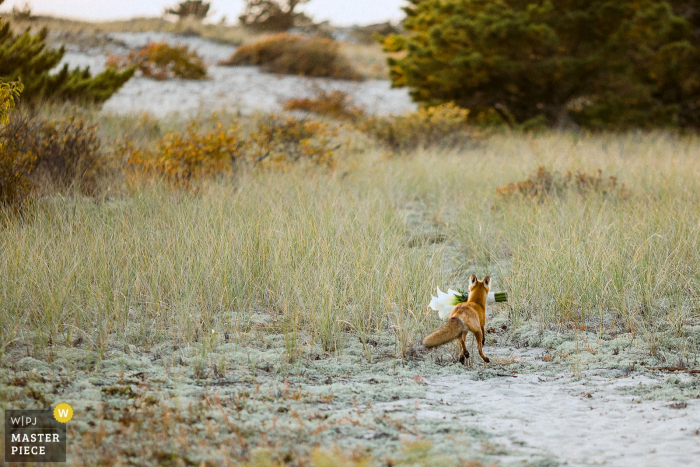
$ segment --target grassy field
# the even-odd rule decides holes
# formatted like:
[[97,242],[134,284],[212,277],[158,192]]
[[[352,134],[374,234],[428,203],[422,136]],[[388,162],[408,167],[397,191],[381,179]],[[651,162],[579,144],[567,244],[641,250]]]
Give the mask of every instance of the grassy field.
[[[256,445],[290,456],[281,460],[307,466],[325,421],[308,407],[341,397],[347,407],[391,397],[391,379],[381,379],[389,371],[420,383],[416,373],[464,372],[465,368],[451,364],[453,349],[428,355],[419,341],[440,322],[426,307],[436,287],[465,287],[468,274],[492,275],[495,290],[508,292],[511,302],[490,315],[504,325],[497,342],[549,346],[535,337],[523,340],[523,329],[559,334],[578,341],[578,333],[586,333],[603,348],[622,341],[652,363],[696,368],[700,335],[700,139],[668,133],[590,134],[551,131],[543,134],[497,133],[476,138],[460,149],[433,147],[396,155],[353,132],[334,169],[294,166],[278,170],[248,170],[204,181],[193,190],[176,189],[164,181],[135,179],[123,171],[125,155],[114,149],[104,153],[113,169],[95,198],[68,193],[41,197],[20,216],[4,209],[0,234],[0,406],[43,407],[94,383],[96,396],[118,398],[102,407],[95,401],[80,407],[95,420],[72,428],[81,441],[73,453],[74,465],[123,464],[133,457],[150,464],[191,465],[200,461],[192,438],[209,453],[222,442],[204,419],[217,410],[226,413],[229,433],[242,447],[221,449],[227,460],[204,459],[213,465],[249,461]],[[182,129],[186,122],[91,115],[99,120],[102,145],[113,149],[124,134],[140,145],[151,146],[165,128]],[[321,365],[330,380],[356,371],[364,384],[387,384],[384,395],[333,395],[310,389],[291,389],[282,382],[312,380],[311,365]],[[243,384],[225,405],[214,396],[171,389],[186,380],[192,387]],[[268,406],[275,400],[297,404],[288,417],[300,417],[298,434],[275,428],[278,414]],[[392,445],[394,459],[432,465],[425,447]],[[174,416],[180,427],[168,452],[151,450]],[[139,381],[138,371],[149,360],[163,366],[150,381]],[[348,466],[377,453],[348,454]],[[271,423],[269,438],[259,438],[259,423]],[[474,371],[489,370],[478,358],[468,363]],[[206,124],[237,118],[215,114]],[[264,451],[256,465],[274,465]],[[146,426],[150,430],[144,441],[134,438]],[[186,415],[173,409],[189,403]],[[327,465],[319,452],[314,465]],[[255,415],[241,418],[241,406]],[[486,347],[497,344],[492,331]],[[360,418],[351,424],[378,423]],[[390,422],[406,426],[408,418]]]
[[[44,198],[24,219],[8,216],[2,234],[0,347],[31,343],[31,353],[43,354],[82,335],[101,352],[111,345],[151,346],[167,338],[183,342],[215,330],[235,335],[246,330],[245,310],[265,310],[288,335],[288,358],[295,358],[317,345],[325,353],[342,352],[344,335],[355,334],[364,342],[387,331],[397,337],[397,357],[403,356],[434,321],[425,307],[435,286],[462,286],[469,273],[494,275],[497,289],[510,293],[512,323],[536,322],[541,328],[583,326],[637,333],[654,354],[669,348],[682,359],[695,358],[697,343],[688,339],[686,328],[698,320],[699,189],[698,139],[665,134],[583,135],[552,133],[538,136],[496,135],[460,152],[434,149],[390,159],[375,151],[349,157],[336,172],[289,170],[278,173],[249,173],[232,179],[209,182],[196,194],[174,190],[160,183],[141,186],[124,195],[99,201],[72,196]],[[533,199],[520,195],[498,196],[495,189],[535,172],[540,165],[562,173],[594,173],[597,169],[620,180],[615,190],[569,188]],[[311,333],[310,347],[304,351],[295,334],[303,330]]]

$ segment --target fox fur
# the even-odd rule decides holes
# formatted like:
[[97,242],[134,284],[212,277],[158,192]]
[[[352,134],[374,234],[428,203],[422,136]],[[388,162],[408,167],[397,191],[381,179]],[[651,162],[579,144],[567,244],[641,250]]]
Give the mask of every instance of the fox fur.
[[424,346],[429,348],[443,345],[458,338],[462,349],[462,358],[466,360],[470,356],[465,344],[465,339],[469,331],[473,333],[476,339],[479,356],[487,363],[491,360],[483,354],[483,346],[485,342],[485,321],[486,301],[490,287],[490,277],[486,276],[481,282],[478,278],[473,273],[470,277],[468,301],[456,305],[446,324],[426,337],[423,341]]

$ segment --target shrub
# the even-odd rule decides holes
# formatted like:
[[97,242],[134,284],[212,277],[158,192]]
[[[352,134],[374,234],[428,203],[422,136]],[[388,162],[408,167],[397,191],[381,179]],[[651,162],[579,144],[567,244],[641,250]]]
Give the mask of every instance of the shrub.
[[211,5],[209,2],[204,2],[201,0],[186,0],[178,4],[176,8],[172,8],[166,9],[166,13],[177,16],[179,19],[194,18],[198,20],[203,20],[209,12]]
[[347,93],[342,91],[331,91],[333,92],[320,91],[315,97],[290,99],[284,102],[284,110],[310,112],[338,119],[355,121],[365,116],[364,111],[353,104],[350,100],[351,96]]
[[197,132],[198,122],[192,122],[184,134],[176,132],[167,133],[156,145],[156,150],[136,149],[127,144],[127,150],[130,154],[129,163],[135,171],[143,175],[163,177],[174,185],[189,188],[196,182],[203,178],[231,172],[242,156],[242,139],[237,125],[225,130],[219,124],[214,131],[203,133]]
[[99,156],[100,145],[97,135],[97,125],[91,125],[83,118],[74,116],[62,121],[45,121],[24,112],[14,114],[7,125],[0,128],[0,142],[13,150],[21,162],[20,154],[31,155],[31,170],[27,173],[34,187],[47,186],[60,189],[76,186],[86,193],[92,192],[95,188],[100,165]]
[[470,134],[466,125],[469,111],[458,107],[451,103],[432,107],[420,108],[418,111],[399,116],[379,117],[370,117],[361,122],[357,127],[362,131],[372,136],[393,150],[406,150],[416,148],[420,146],[441,145],[449,146],[459,144],[469,140]]
[[16,82],[4,83],[0,82],[0,125],[6,125],[9,121],[9,115],[15,108],[23,87],[20,82]]
[[315,77],[326,77],[338,79],[359,80],[360,76],[353,68],[347,58],[341,54],[339,44],[331,39],[311,37],[283,33],[270,36],[250,44],[239,47],[232,56],[220,64],[232,66],[243,66],[252,65],[259,66],[265,71],[282,74],[291,74]]
[[[29,191],[29,174],[33,167],[33,159],[30,154],[23,153],[15,147],[13,138],[5,140],[0,140],[0,206],[10,204],[15,205],[24,198]],[[21,83],[14,82],[12,83],[0,83],[0,125],[6,125],[9,121],[9,115],[13,111],[22,88]]]
[[337,135],[337,131],[322,123],[271,114],[258,121],[256,130],[251,133],[248,138],[250,149],[248,163],[253,166],[268,168],[279,168],[288,164],[302,161],[331,168],[335,166],[334,152],[338,147],[332,146],[333,140]]
[[515,0],[491,2],[480,0],[458,0],[436,1],[409,0],[404,25],[408,35],[392,35],[384,41],[385,50],[404,54],[388,59],[394,86],[408,86],[415,101],[429,105],[452,101],[479,114],[491,110],[507,121],[512,117],[519,124],[540,116],[551,125],[572,119],[580,125],[594,128],[669,125],[700,127],[700,71],[696,65],[700,57],[700,38],[695,0],[656,1],[612,0],[542,2]]
[[19,205],[35,189],[43,185],[48,185],[54,188],[66,188],[77,184],[85,193],[94,190],[99,163],[97,158],[99,147],[95,125],[88,125],[85,120],[74,116],[62,122],[40,120],[25,112],[8,115],[14,106],[14,101],[22,89],[19,83],[0,84],[0,204]]
[[92,78],[88,68],[70,70],[66,64],[56,73],[52,71],[61,61],[65,53],[65,49],[46,49],[47,29],[42,29],[37,36],[32,36],[28,30],[18,36],[13,33],[8,22],[0,21],[0,81],[7,82],[21,80],[24,86],[23,102],[34,103],[43,99],[66,100],[73,100],[91,103],[100,103],[105,101],[133,76],[135,70],[131,68],[120,71],[109,69]]
[[131,51],[127,57],[110,56],[107,62],[107,67],[121,69],[135,67],[146,77],[158,80],[165,80],[174,78],[191,79],[204,79],[207,75],[207,70],[203,60],[195,51],[190,51],[186,45],[171,46],[165,42],[151,42],[138,51]]
[[239,15],[239,20],[242,25],[251,28],[263,31],[286,31],[295,26],[311,24],[311,20],[303,13],[293,11],[299,5],[307,2],[310,0],[286,0],[284,7],[279,1],[271,0],[247,0],[243,14]]
[[570,171],[563,175],[559,172],[547,170],[544,166],[539,166],[537,172],[533,175],[529,175],[527,179],[517,183],[512,183],[496,189],[497,196],[502,199],[511,199],[517,197],[541,201],[547,198],[564,195],[565,193],[573,191],[579,194],[596,193],[607,195],[616,194],[623,197],[627,196],[627,190],[625,186],[619,183],[615,176],[603,177],[601,168],[594,175],[578,171],[574,175]]
[[35,158],[32,154],[20,151],[11,141],[0,140],[0,206],[7,205],[19,205],[31,191],[31,186],[30,175],[34,167]]

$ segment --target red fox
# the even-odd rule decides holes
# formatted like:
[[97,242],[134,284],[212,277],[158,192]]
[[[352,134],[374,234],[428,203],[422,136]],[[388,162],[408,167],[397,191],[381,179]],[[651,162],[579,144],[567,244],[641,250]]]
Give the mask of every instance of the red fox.
[[460,361],[465,361],[470,356],[465,344],[465,339],[468,332],[472,332],[476,339],[479,354],[486,364],[491,360],[483,354],[483,346],[485,342],[485,313],[487,296],[490,289],[490,277],[486,276],[481,282],[473,273],[470,277],[468,302],[459,303],[452,311],[446,324],[426,337],[423,341],[425,347],[436,347],[447,343],[459,337],[462,350]]

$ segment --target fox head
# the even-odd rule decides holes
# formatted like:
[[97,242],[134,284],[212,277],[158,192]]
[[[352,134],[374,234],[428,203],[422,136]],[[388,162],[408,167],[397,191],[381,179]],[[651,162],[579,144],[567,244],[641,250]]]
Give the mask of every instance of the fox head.
[[476,275],[472,274],[469,279],[469,301],[481,301],[482,299],[485,301],[487,296],[490,289],[490,277],[486,275],[482,281],[478,280]]

